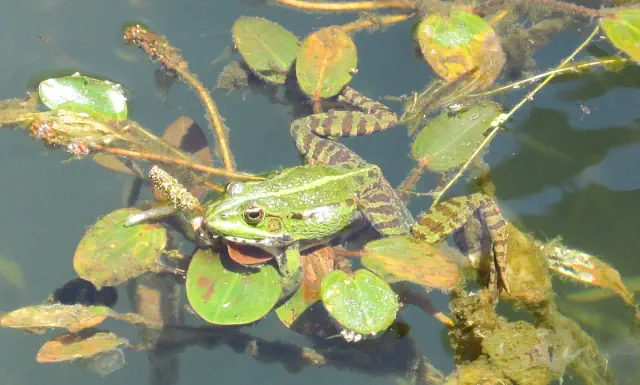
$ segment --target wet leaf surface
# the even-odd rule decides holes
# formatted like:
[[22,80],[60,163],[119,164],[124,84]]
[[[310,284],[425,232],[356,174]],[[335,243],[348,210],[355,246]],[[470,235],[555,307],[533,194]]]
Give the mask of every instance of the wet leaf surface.
[[624,52],[636,62],[640,61],[640,9],[623,9],[615,12],[613,17],[602,18],[600,24],[610,42],[617,48]]
[[483,89],[492,84],[500,74],[505,62],[505,55],[501,47],[499,38],[489,23],[479,16],[472,13],[460,10],[454,10],[448,17],[432,13],[420,22],[416,29],[415,37],[425,58],[439,76],[448,81],[452,81],[473,70],[474,89]]
[[367,243],[363,252],[361,261],[363,265],[389,283],[405,281],[416,283],[428,290],[435,288],[445,291],[452,290],[460,281],[461,274],[457,265],[440,250],[424,242],[417,242],[410,237],[404,236],[394,236]]
[[355,44],[349,35],[338,27],[331,26],[319,30],[307,37],[302,44],[296,63],[296,74],[301,90],[315,99],[332,97],[341,92],[342,88],[350,82],[357,67],[357,50]]
[[257,270],[241,269],[230,260],[229,266],[224,265],[219,255],[208,249],[201,249],[196,252],[190,263],[186,279],[186,292],[190,304],[197,314],[208,322],[221,325],[238,325],[253,322],[260,319],[269,313],[280,297],[282,290],[279,273],[272,265],[266,265]]
[[278,24],[263,18],[251,17],[241,17],[234,24],[232,30],[234,43],[248,66],[259,77],[268,82],[281,85],[285,83],[286,78],[299,50],[298,39],[290,32]]
[[471,106],[467,109],[454,114],[445,111],[431,121],[422,129],[413,142],[411,149],[411,156],[417,160],[429,158],[428,168],[433,171],[446,171],[456,167],[466,162],[485,138],[484,134],[491,126],[492,121],[502,112],[498,104],[491,102],[485,102]]
[[4,327],[13,328],[26,329],[36,333],[43,333],[50,328],[64,328],[73,333],[88,328],[98,325],[111,315],[111,311],[108,307],[100,306],[64,305],[54,304],[52,305],[39,305],[21,308],[6,314],[0,318],[0,325]]
[[43,345],[37,355],[36,360],[41,363],[48,363],[68,361],[91,357],[116,349],[124,345],[128,345],[128,341],[111,332],[100,332],[96,330],[85,330],[78,334],[64,334],[57,336]]
[[355,272],[355,276],[351,277],[342,271],[335,271],[326,276],[322,282],[322,301],[329,314],[336,319],[339,324],[348,330],[365,335],[369,335],[384,331],[393,323],[400,305],[396,295],[387,283],[368,270],[361,269]]
[[123,120],[127,118],[127,101],[120,86],[111,82],[78,75],[47,79],[39,84],[39,94],[43,103],[52,110],[58,110],[62,109],[79,113],[85,113],[98,120]]
[[127,227],[124,224],[131,215],[139,214],[143,211],[133,208],[123,208],[110,213],[95,223],[83,237],[77,247],[74,256],[74,268],[79,277],[90,281],[97,287],[118,285],[147,272],[154,272],[162,270],[160,259],[167,242],[166,229],[156,224],[142,223]]

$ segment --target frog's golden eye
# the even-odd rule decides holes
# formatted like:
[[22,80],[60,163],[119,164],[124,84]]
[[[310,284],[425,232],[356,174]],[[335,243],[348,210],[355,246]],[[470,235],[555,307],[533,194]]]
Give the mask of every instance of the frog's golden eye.
[[264,219],[265,215],[264,208],[260,206],[256,205],[251,205],[244,209],[243,215],[244,219],[248,224],[255,225],[259,223]]

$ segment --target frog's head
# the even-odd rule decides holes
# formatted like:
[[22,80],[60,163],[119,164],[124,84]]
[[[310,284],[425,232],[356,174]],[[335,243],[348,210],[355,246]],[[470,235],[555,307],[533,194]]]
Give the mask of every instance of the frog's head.
[[205,231],[213,235],[218,235],[229,241],[236,243],[256,246],[267,249],[285,246],[292,242],[293,238],[286,233],[280,217],[270,212],[268,208],[251,191],[252,184],[232,182],[228,184],[224,195],[207,207],[202,226]]

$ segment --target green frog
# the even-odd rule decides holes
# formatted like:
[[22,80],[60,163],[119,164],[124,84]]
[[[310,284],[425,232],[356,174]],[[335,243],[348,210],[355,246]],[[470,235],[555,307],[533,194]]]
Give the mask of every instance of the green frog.
[[493,256],[489,281],[496,295],[500,287],[509,292],[508,280],[505,273],[507,229],[500,211],[492,199],[479,193],[464,197],[458,197],[438,204],[415,221],[406,206],[386,179],[378,166],[369,163],[334,139],[338,137],[366,135],[391,128],[398,123],[398,116],[384,105],[360,94],[352,88],[344,87],[337,101],[359,108],[352,111],[331,111],[298,119],[291,124],[290,131],[299,152],[306,160],[307,165],[289,168],[274,173],[262,181],[234,182],[227,185],[225,194],[206,209],[202,226],[207,233],[221,237],[228,242],[256,246],[272,254],[276,259],[286,292],[291,292],[297,288],[301,278],[300,253],[306,249],[339,238],[364,220],[383,236],[411,234],[414,238],[432,244],[437,243],[466,223],[469,218],[478,212],[492,238]]

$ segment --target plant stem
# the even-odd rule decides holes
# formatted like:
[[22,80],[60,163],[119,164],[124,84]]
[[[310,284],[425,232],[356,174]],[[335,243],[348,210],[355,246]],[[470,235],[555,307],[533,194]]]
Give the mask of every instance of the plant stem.
[[415,15],[413,12],[409,14],[389,15],[363,20],[358,20],[354,22],[339,27],[346,32],[357,32],[364,29],[375,27],[380,27],[397,23],[402,22],[409,19]]
[[178,50],[169,44],[168,40],[163,36],[159,35],[147,30],[138,24],[125,29],[124,34],[124,39],[136,45],[144,51],[149,57],[160,62],[165,68],[178,74],[185,83],[192,88],[202,101],[207,112],[207,117],[211,127],[214,131],[218,142],[226,171],[234,172],[234,161],[229,149],[227,135],[227,130],[221,119],[214,101],[205,87],[189,69],[188,64],[181,56]]
[[582,44],[576,48],[573,53],[562,61],[559,66],[546,77],[545,80],[529,93],[514,107],[506,114],[502,114],[497,118],[493,128],[470,157],[461,167],[453,178],[437,194],[432,204],[432,207],[438,203],[451,186],[458,180],[481,151],[488,145],[504,123],[509,119],[528,101],[533,101],[533,97],[558,74],[557,70],[565,68],[568,63],[575,58],[576,55],[584,49],[599,32],[599,25],[597,25],[592,32]]
[[415,10],[417,5],[412,1],[396,0],[365,1],[347,2],[334,3],[330,2],[319,2],[300,0],[276,0],[281,4],[297,8],[309,10],[322,11],[348,12],[359,11],[367,11],[383,9],[394,9]]
[[154,161],[167,164],[179,165],[194,170],[214,175],[224,176],[230,179],[241,180],[263,180],[263,178],[247,174],[210,167],[177,158],[173,158],[151,153],[147,153],[117,148],[109,147],[97,144],[90,145],[92,150],[101,151],[121,156],[130,157]]

